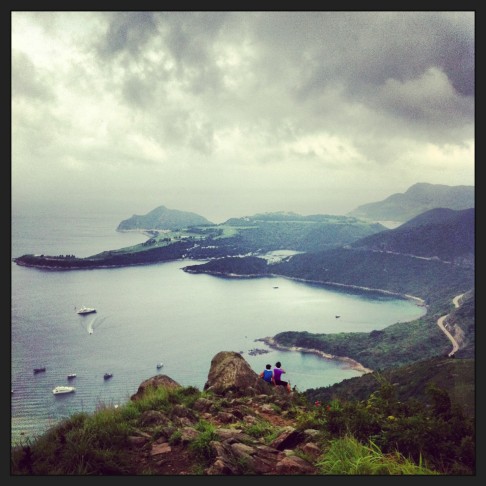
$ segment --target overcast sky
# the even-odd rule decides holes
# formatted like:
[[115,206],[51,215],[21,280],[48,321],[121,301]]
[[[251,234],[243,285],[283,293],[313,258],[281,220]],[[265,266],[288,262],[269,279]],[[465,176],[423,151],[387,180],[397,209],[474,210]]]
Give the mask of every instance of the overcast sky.
[[292,211],[302,214],[344,214],[365,203],[379,201],[418,182],[452,185],[474,185],[475,48],[473,12],[13,12],[12,18],[12,205],[15,211],[52,203],[69,211],[117,211],[124,217],[146,213],[158,206],[195,212],[218,224],[228,218],[270,211]]

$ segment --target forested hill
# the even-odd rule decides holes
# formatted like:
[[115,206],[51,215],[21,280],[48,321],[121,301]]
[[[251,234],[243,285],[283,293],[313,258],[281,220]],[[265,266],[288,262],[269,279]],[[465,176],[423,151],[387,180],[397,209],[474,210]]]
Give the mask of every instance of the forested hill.
[[380,388],[380,380],[393,383],[397,398],[402,402],[413,399],[425,402],[427,386],[432,383],[440,388],[447,389],[453,403],[460,405],[465,413],[471,417],[475,417],[475,364],[474,359],[453,359],[443,356],[437,356],[432,358],[422,359],[404,366],[390,368],[379,373],[371,373],[348,379],[328,387],[323,387],[315,389],[309,389],[304,392],[309,401],[319,400],[325,403],[338,398],[342,400],[365,400]]
[[[41,268],[63,269],[92,268],[105,268],[154,263],[182,258],[193,259],[204,259],[253,254],[263,254],[274,250],[313,251],[340,247],[372,234],[386,230],[383,225],[359,220],[355,217],[318,215],[308,217],[276,213],[244,218],[234,218],[222,224],[198,224],[171,230],[156,230],[157,227],[177,226],[181,224],[181,219],[171,221],[166,217],[162,218],[166,211],[161,209],[161,215],[157,212],[143,217],[135,217],[130,224],[121,222],[119,228],[151,232],[151,238],[145,242],[131,247],[114,250],[110,250],[85,258],[78,258],[74,256],[24,255],[15,259],[17,264]],[[163,222],[158,222],[161,217]]]
[[472,266],[474,265],[475,238],[475,212],[474,208],[457,211],[441,208],[428,211],[414,218],[395,229],[366,237],[349,244],[353,248],[359,248],[413,255],[426,258],[437,258],[441,260]]
[[117,228],[118,231],[141,230],[172,230],[185,228],[189,226],[214,224],[204,217],[196,213],[171,209],[164,206],[159,206],[148,213],[144,215],[133,215],[131,218],[121,221]]
[[457,210],[467,209],[475,207],[475,187],[462,185],[456,186],[451,186],[438,184],[418,183],[409,188],[405,193],[397,193],[392,195],[381,201],[366,204],[362,205],[347,214],[350,216],[354,216],[374,221],[391,221],[404,222],[409,220],[418,215],[435,208],[447,208]]
[[420,297],[428,303],[439,300],[449,302],[454,296],[474,288],[474,209],[461,211],[443,210],[433,210],[393,230],[385,230],[357,240],[347,245],[324,250],[297,254],[272,264],[256,257],[215,259],[203,265],[186,267],[187,271],[212,273],[222,275],[242,275],[271,274],[352,288],[380,289],[395,294],[406,294]]
[[294,255],[291,259],[272,265],[269,271],[274,274],[311,281],[355,288],[380,289],[399,295],[411,295],[419,297],[430,303],[438,299],[451,300],[454,296],[467,291],[474,286],[474,270],[469,267],[454,265],[434,259],[423,259],[401,254],[363,250],[341,249],[336,249],[327,251]]
[[334,333],[311,333],[303,331],[287,331],[279,333],[272,338],[263,339],[267,344],[285,349],[294,349],[313,350],[332,356],[343,356],[353,359],[366,368],[379,372],[389,369],[440,356],[447,358],[452,348],[451,344],[437,324],[438,317],[447,313],[447,327],[454,336],[458,343],[460,349],[453,355],[457,358],[474,360],[474,324],[475,320],[474,305],[474,292],[466,292],[459,308],[448,311],[446,304],[440,309],[436,308],[417,320],[406,323],[395,323],[381,330],[374,330],[370,332]]
[[[371,223],[352,217],[333,215],[319,215],[303,216],[293,213],[279,213],[259,214],[242,218],[231,218],[219,227],[227,230],[231,228],[233,235],[225,241],[220,238],[215,244],[220,245],[236,245],[240,250],[240,255],[250,252],[259,253],[282,249],[308,252],[339,247],[350,243],[372,234],[387,230],[383,225],[376,223]],[[225,255],[232,255],[228,251]]]

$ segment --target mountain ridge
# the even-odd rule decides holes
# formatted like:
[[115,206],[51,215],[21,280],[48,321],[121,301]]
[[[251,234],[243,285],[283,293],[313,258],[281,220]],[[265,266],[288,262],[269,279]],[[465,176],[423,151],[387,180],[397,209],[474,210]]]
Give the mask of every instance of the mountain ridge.
[[416,183],[410,187],[403,193],[396,193],[389,196],[381,201],[373,202],[362,205],[347,213],[347,215],[363,218],[375,221],[390,221],[405,222],[422,213],[431,209],[438,208],[445,208],[459,210],[473,208],[475,205],[475,187],[463,185],[455,186],[451,186],[439,184],[421,183]]

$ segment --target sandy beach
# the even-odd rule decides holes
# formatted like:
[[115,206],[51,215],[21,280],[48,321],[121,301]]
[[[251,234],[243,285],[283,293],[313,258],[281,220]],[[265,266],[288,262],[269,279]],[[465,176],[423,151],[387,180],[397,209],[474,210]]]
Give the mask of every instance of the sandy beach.
[[336,360],[342,361],[350,368],[358,371],[364,374],[373,372],[374,371],[365,367],[360,363],[348,357],[336,356],[331,354],[325,353],[319,350],[315,349],[292,346],[290,347],[281,345],[276,342],[273,337],[268,337],[257,340],[263,342],[269,346],[276,349],[280,349],[284,350],[315,354],[325,359]]

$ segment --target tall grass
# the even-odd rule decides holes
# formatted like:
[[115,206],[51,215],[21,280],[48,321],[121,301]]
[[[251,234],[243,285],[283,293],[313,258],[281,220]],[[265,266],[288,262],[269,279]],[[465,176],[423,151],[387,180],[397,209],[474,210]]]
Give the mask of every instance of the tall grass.
[[328,451],[316,462],[319,472],[326,475],[436,475],[437,473],[421,465],[417,465],[412,461],[404,457],[398,452],[391,454],[383,454],[379,448],[371,440],[368,445],[362,444],[350,435],[345,437],[331,441]]

